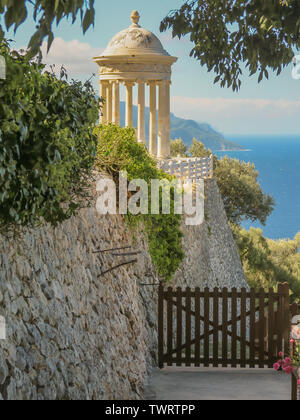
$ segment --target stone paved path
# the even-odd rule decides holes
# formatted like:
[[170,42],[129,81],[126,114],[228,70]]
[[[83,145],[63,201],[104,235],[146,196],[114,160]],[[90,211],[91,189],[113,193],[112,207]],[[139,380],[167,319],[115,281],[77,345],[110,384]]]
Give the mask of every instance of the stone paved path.
[[162,370],[155,369],[146,396],[147,399],[162,400],[290,400],[291,384],[291,378],[285,374],[276,372],[272,370],[246,369],[237,369],[211,368],[207,369],[199,368],[183,368],[169,367]]

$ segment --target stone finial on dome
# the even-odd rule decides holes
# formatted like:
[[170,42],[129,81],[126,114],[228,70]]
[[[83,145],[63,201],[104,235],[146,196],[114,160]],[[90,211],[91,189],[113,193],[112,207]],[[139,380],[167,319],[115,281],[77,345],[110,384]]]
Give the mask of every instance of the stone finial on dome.
[[133,10],[130,16],[132,24],[127,28],[121,31],[114,36],[101,56],[102,57],[131,56],[131,59],[138,56],[140,57],[144,56],[148,58],[152,56],[158,57],[160,56],[169,57],[172,62],[172,58],[164,49],[159,39],[151,32],[143,28],[138,24],[140,20],[140,15],[137,10]]
[[140,16],[137,10],[133,10],[135,11],[132,11],[130,18],[131,18],[131,22],[136,25],[138,25],[139,24]]

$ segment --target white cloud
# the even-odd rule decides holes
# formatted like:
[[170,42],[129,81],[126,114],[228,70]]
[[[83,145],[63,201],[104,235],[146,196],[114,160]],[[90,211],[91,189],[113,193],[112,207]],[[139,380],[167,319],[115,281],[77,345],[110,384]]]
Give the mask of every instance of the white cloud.
[[244,116],[250,111],[252,115],[264,112],[266,116],[278,117],[284,114],[295,115],[299,115],[300,105],[300,101],[290,101],[282,99],[278,100],[266,99],[242,99],[210,98],[195,98],[174,96],[172,99],[172,105],[175,111],[179,109],[181,114],[185,113],[190,115],[194,113],[193,118],[199,113],[208,115],[211,113],[215,113],[230,117]]
[[[176,115],[182,118],[193,119],[197,121],[205,121],[211,124],[216,128],[223,132],[232,133],[287,133],[291,132],[295,133],[299,133],[300,129],[297,122],[300,114],[300,101],[295,101],[283,99],[274,100],[270,99],[230,98],[187,97],[173,96],[171,100],[172,110]],[[104,49],[94,48],[89,44],[78,41],[78,40],[66,41],[59,37],[54,40],[48,56],[46,53],[46,42],[42,45],[44,61],[47,65],[55,64],[58,69],[62,64],[66,67],[69,76],[75,78],[86,79],[90,77],[93,73],[97,74],[98,66],[92,61],[93,57],[101,55]],[[173,45],[182,45],[182,41],[180,42],[171,38],[169,33],[163,35],[164,41],[167,47]],[[93,81],[97,90],[97,77]]]
[[97,65],[92,61],[93,57],[98,56],[103,52],[103,49],[95,48],[91,47],[88,43],[82,43],[77,40],[65,41],[61,38],[57,37],[54,41],[47,56],[47,48],[45,42],[42,47],[44,63],[48,65],[54,64],[59,67],[62,65],[66,68],[70,76],[75,78],[82,76],[90,77],[92,74],[97,72]]
[[172,99],[172,111],[177,115],[183,118],[189,118],[198,121],[207,121],[218,127],[221,131],[233,133],[236,132],[255,133],[263,133],[267,132],[272,133],[279,132],[300,132],[297,122],[299,120],[300,108],[300,101],[293,101],[282,99],[275,100],[269,99],[253,99],[247,98],[243,99],[235,98],[198,98],[173,96]]

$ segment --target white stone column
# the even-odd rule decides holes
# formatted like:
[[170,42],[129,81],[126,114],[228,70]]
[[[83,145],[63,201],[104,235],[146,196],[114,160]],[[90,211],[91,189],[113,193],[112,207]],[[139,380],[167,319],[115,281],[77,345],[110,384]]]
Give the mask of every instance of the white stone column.
[[157,153],[157,121],[156,100],[156,83],[155,81],[151,81],[150,83],[149,81],[150,91],[150,101],[149,106],[150,110],[149,125],[149,151],[151,155],[156,157]]
[[120,90],[119,81],[114,81],[113,83],[112,102],[112,122],[117,125],[120,125]]
[[169,151],[168,151],[170,139],[169,140],[170,130],[170,112],[169,97],[170,99],[169,92],[169,81],[161,81],[159,84],[159,98],[158,121],[158,150],[157,154],[158,158],[165,158],[169,157]]
[[128,81],[130,82],[125,82],[124,84],[126,88],[126,106],[125,125],[127,127],[132,127],[133,125],[133,86],[136,84],[133,82]]
[[171,126],[170,115],[171,111],[170,106],[170,93],[171,83],[169,80],[166,84],[166,107],[167,121],[165,131],[165,141],[164,146],[163,148],[167,158],[171,157],[170,144],[170,130]]
[[112,122],[112,84],[113,83],[109,82],[107,88],[107,122],[110,123]]
[[100,120],[101,124],[106,124],[107,122],[107,81],[101,81],[100,79],[100,98],[102,98],[104,102],[102,104],[101,111]]
[[141,143],[146,144],[145,127],[145,83],[143,82],[139,82],[138,87],[138,142]]

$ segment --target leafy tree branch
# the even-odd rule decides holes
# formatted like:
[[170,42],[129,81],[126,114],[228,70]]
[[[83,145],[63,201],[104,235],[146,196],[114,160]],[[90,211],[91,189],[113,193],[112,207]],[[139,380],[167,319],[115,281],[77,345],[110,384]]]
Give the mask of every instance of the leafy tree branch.
[[45,37],[47,40],[49,50],[54,39],[54,36],[52,27],[54,23],[58,26],[62,21],[71,18],[73,24],[79,17],[84,34],[90,26],[94,24],[95,13],[94,4],[94,0],[0,0],[0,40],[4,38],[6,31],[13,27],[15,33],[31,14],[33,19],[36,24],[35,32],[33,33],[28,45],[30,55],[34,56],[38,53]]
[[171,12],[161,23],[160,30],[164,31],[170,28],[174,37],[189,36],[194,46],[189,55],[195,58],[210,71],[216,73],[215,83],[220,83],[221,87],[232,87],[233,91],[239,90],[244,67],[248,68],[250,75],[258,74],[258,82],[269,77],[269,71],[275,72],[278,76],[286,65],[290,64],[294,55],[293,50],[300,48],[300,2],[296,0],[189,0],[184,2],[180,9]]

